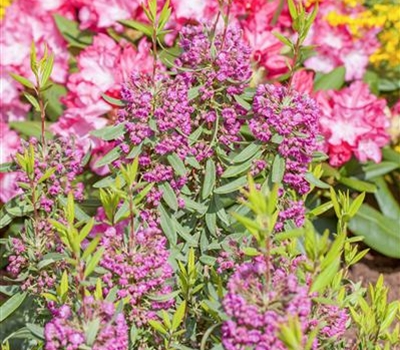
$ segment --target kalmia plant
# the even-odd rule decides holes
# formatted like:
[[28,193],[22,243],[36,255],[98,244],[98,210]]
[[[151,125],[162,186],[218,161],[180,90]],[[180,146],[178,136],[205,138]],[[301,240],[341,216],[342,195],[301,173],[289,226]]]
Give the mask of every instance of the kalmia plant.
[[[11,167],[18,171],[20,195],[2,208],[1,228],[18,221],[20,230],[3,239],[8,275],[0,291],[10,297],[0,306],[0,319],[5,329],[14,328],[2,339],[2,349],[9,349],[11,344],[28,349],[62,350],[193,349],[276,349],[303,350],[326,349],[392,349],[399,345],[399,325],[392,325],[400,316],[400,302],[386,303],[387,291],[381,279],[367,290],[349,280],[349,269],[368,252],[357,250],[358,238],[348,237],[347,225],[361,207],[365,194],[352,199],[348,193],[336,192],[320,179],[323,172],[320,163],[318,117],[320,112],[314,99],[293,90],[292,77],[308,50],[303,44],[317,11],[307,13],[301,4],[289,1],[289,8],[296,34],[294,43],[289,37],[277,36],[290,48],[288,81],[286,85],[251,85],[250,50],[242,40],[242,31],[229,23],[232,1],[218,1],[221,12],[213,22],[184,27],[178,40],[180,53],[168,67],[163,67],[157,50],[165,44],[166,27],[171,11],[168,0],[160,10],[156,0],[150,0],[142,7],[150,25],[133,22],[125,23],[141,31],[152,40],[154,67],[150,74],[133,72],[121,91],[122,100],[103,97],[120,108],[115,124],[94,132],[94,136],[111,143],[112,150],[97,162],[97,167],[108,166],[110,173],[87,189],[81,183],[83,168],[89,159],[75,148],[73,140],[45,139],[45,103],[42,92],[47,89],[54,56],[46,54],[39,62],[32,48],[32,68],[36,84],[20,76],[14,77],[34,93],[25,95],[42,116],[41,138],[24,142]],[[338,219],[336,231],[318,234],[313,222],[332,207]],[[314,202],[309,193],[315,188],[329,191],[329,201],[306,210],[304,202]],[[88,192],[96,206],[91,218],[80,206]],[[18,312],[24,313],[24,322],[15,330],[13,317]],[[353,342],[347,341],[348,331],[358,335]]]

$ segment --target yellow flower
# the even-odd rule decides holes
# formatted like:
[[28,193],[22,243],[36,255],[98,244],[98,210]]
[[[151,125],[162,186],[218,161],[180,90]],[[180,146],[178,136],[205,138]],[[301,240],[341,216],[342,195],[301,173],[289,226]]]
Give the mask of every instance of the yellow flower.
[[12,0],[0,0],[0,19],[2,19],[4,17],[5,13],[5,9],[10,5],[11,1]]

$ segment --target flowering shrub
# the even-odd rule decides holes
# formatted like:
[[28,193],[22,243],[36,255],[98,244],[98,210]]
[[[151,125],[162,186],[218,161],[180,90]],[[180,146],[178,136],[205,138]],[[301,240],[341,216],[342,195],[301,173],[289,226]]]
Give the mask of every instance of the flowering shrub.
[[[313,1],[205,1],[183,6],[183,2],[150,0],[142,5],[125,1],[34,2],[29,17],[19,20],[15,14],[28,10],[25,0],[14,0],[0,26],[11,35],[0,42],[16,59],[2,61],[2,89],[9,91],[2,110],[1,182],[11,184],[1,194],[1,252],[4,262],[0,292],[6,296],[0,306],[2,349],[155,349],[386,349],[400,346],[400,302],[388,302],[382,277],[368,290],[350,279],[349,268],[361,260],[369,250],[358,251],[359,237],[349,236],[349,228],[373,247],[395,257],[396,204],[383,177],[398,168],[394,151],[384,146],[397,141],[396,124],[397,106],[377,95],[382,84],[390,92],[387,80],[377,84],[367,62],[378,47],[379,25],[362,24],[365,41],[356,36],[366,7],[349,1],[321,3],[321,11]],[[328,215],[334,215],[336,230],[320,232]],[[383,213],[362,201],[372,192]],[[360,193],[336,191],[333,186],[338,183]],[[387,241],[375,236],[386,225]],[[371,217],[374,235],[364,231]],[[31,44],[30,54],[20,35]],[[383,198],[394,204],[389,209]]]

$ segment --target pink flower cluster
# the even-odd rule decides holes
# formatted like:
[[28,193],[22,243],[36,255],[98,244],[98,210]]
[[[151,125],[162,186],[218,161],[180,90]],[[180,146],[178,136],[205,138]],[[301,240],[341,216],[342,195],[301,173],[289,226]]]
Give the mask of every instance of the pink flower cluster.
[[[100,264],[106,271],[102,278],[106,287],[102,290],[106,296],[113,287],[118,286],[117,298],[122,299],[126,298],[131,306],[128,319],[139,327],[147,324],[149,320],[157,317],[156,310],[167,309],[173,304],[173,299],[162,302],[151,301],[148,296],[160,297],[172,293],[172,288],[165,282],[172,277],[172,269],[168,262],[169,252],[166,247],[167,240],[155,222],[148,220],[150,227],[136,229],[133,235],[126,233],[126,223],[121,223],[112,227],[105,224],[100,225],[95,228],[94,233],[98,232],[102,234],[101,245],[106,248],[103,258]],[[99,213],[98,219],[103,218],[104,213]]]
[[[307,343],[307,336],[319,323],[319,318],[315,313],[315,306],[313,300],[313,295],[309,293],[309,282],[303,283],[296,275],[296,263],[291,264],[287,267],[280,263],[279,267],[271,264],[268,267],[263,257],[257,257],[253,261],[244,263],[238,267],[228,282],[228,292],[224,298],[223,306],[229,320],[225,321],[222,327],[222,342],[225,349],[230,350],[253,348],[260,350],[267,350],[271,349],[282,350],[287,348],[279,338],[281,326],[287,324],[289,318],[297,317],[301,326],[303,344]],[[344,334],[346,327],[346,323],[349,317],[345,311],[335,306],[326,305],[323,309],[326,313],[324,318],[325,324],[312,344],[312,349],[318,349],[318,338],[329,338],[333,341]],[[270,275],[271,281],[266,281],[266,274]]]
[[347,162],[354,155],[359,161],[364,162],[371,159],[375,162],[380,162],[382,157],[381,148],[389,142],[390,138],[388,134],[388,130],[390,123],[387,113],[385,113],[386,101],[377,97],[371,93],[367,84],[359,81],[339,91],[330,91],[319,93],[316,98],[320,104],[322,113],[320,120],[321,131],[325,138],[326,150],[330,157],[330,163],[335,166],[339,166]]
[[69,55],[66,43],[58,31],[52,15],[56,13],[65,16],[69,18],[73,18],[73,9],[68,0],[46,1],[35,0],[33,1],[23,0],[17,0],[12,2],[11,6],[7,8],[7,13],[5,17],[0,23],[0,30],[2,34],[0,38],[0,51],[2,54],[2,58],[0,66],[0,81],[2,101],[0,120],[4,122],[19,120],[23,120],[29,107],[20,101],[19,97],[22,86],[14,81],[9,77],[9,73],[16,73],[29,78],[33,78],[30,67],[30,49],[33,41],[38,49],[38,55],[42,54],[45,44],[55,56],[54,67],[52,78],[56,83],[65,83],[69,69],[68,64]]
[[354,7],[348,6],[341,1],[331,0],[325,0],[320,4],[318,16],[312,27],[309,35],[307,39],[307,43],[316,46],[317,55],[313,56],[305,61],[305,66],[318,72],[328,73],[338,66],[344,66],[346,69],[346,81],[362,79],[367,67],[369,60],[369,56],[374,53],[379,46],[377,35],[380,28],[364,29],[357,38],[351,31],[348,25],[343,25],[333,26],[327,20],[326,16],[332,11],[355,18],[360,13],[366,10],[361,4]]
[[[119,313],[115,316],[115,308],[113,303],[105,301],[95,301],[93,297],[86,297],[78,312],[74,313],[69,305],[63,305],[59,308],[52,308],[53,317],[45,326],[44,334],[46,342],[45,346],[45,350],[64,350],[62,349],[75,350],[80,349],[84,346],[94,350],[127,350],[129,345],[128,334],[128,328],[123,313]],[[92,322],[98,320],[99,322],[99,328],[94,338],[92,343],[87,343],[90,341],[87,330],[88,327],[95,327]]]
[[84,49],[77,57],[77,64],[79,71],[70,75],[67,82],[69,92],[64,101],[67,108],[62,117],[52,128],[55,133],[67,137],[75,136],[79,146],[86,151],[90,148],[101,148],[105,146],[96,139],[90,136],[90,131],[104,127],[108,122],[104,115],[113,111],[113,107],[102,98],[103,93],[116,97],[120,96],[121,83],[127,79],[130,72],[139,67],[143,71],[149,71],[152,66],[152,60],[149,55],[149,45],[144,39],[140,42],[137,49],[127,42],[118,43],[108,36],[101,33],[94,37],[93,44]]
[[317,100],[321,113],[319,120],[320,130],[324,138],[324,150],[329,156],[330,164],[337,167],[343,165],[354,156],[361,162],[371,160],[377,163],[381,161],[382,155],[381,148],[388,144],[390,140],[390,117],[386,111],[387,105],[385,100],[372,94],[368,85],[360,81],[355,81],[351,85],[340,90],[319,91],[313,92],[313,73],[304,70],[296,73],[293,80],[294,89],[301,92],[311,94]]

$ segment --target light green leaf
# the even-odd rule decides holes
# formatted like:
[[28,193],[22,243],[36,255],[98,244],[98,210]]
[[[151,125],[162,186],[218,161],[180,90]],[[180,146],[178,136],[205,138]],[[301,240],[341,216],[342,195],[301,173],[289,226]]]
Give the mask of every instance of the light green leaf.
[[35,85],[30,81],[22,76],[16,74],[10,73],[10,76],[15,80],[20,83],[24,86],[28,88],[33,89],[35,88]]
[[87,277],[94,271],[101,259],[105,250],[105,248],[104,247],[100,247],[96,252],[90,259],[87,264],[84,274],[85,279]]
[[280,183],[282,182],[285,171],[285,159],[281,157],[277,154],[275,157],[272,167],[272,175],[271,175],[273,184],[274,183]]
[[186,301],[183,301],[179,306],[176,311],[173,317],[172,322],[172,330],[174,331],[178,329],[183,320],[185,314],[186,306]]
[[[114,98],[103,93],[102,92],[102,97],[105,101],[114,106],[123,107],[126,105],[124,101]],[[121,125],[123,124],[118,124]]]
[[114,140],[120,137],[120,136],[124,135],[125,131],[125,125],[124,123],[112,126],[108,126],[99,130],[95,130],[90,132],[90,134],[94,136],[103,140],[108,141]]

